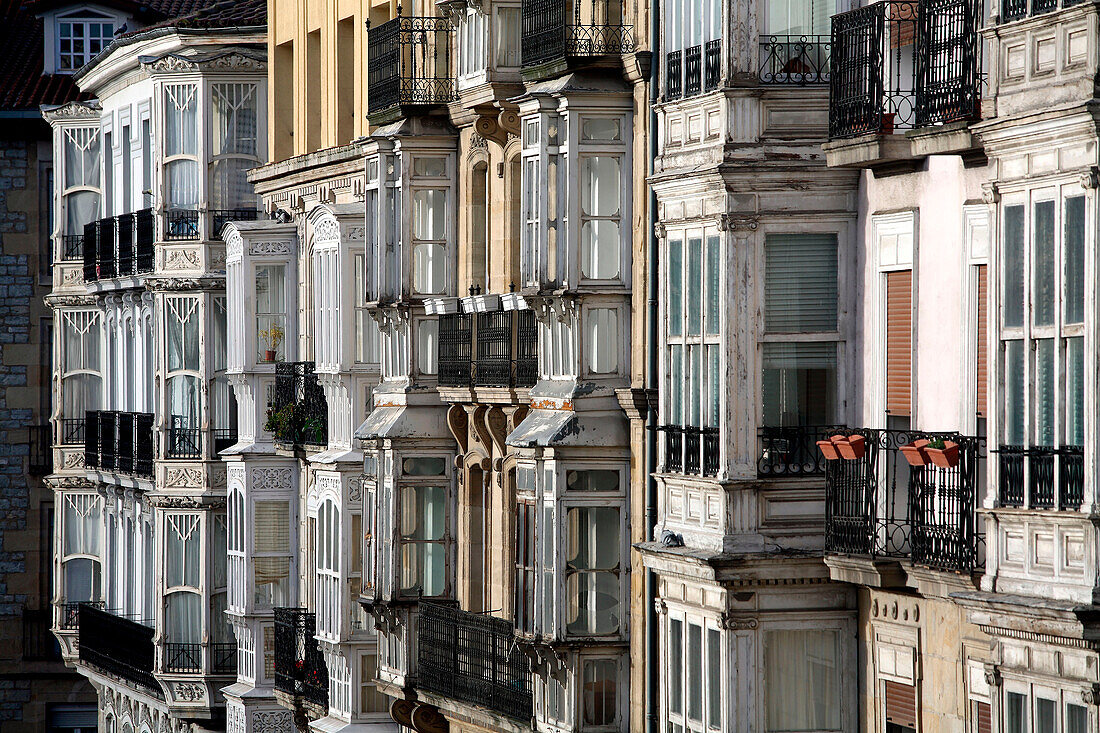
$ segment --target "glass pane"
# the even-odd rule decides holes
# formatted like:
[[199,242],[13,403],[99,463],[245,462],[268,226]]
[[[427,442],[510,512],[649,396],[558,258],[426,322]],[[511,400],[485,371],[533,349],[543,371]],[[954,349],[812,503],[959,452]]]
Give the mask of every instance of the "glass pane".
[[837,327],[838,298],[837,283],[837,244],[835,235],[770,235],[765,240],[765,330],[770,333],[789,333],[835,331]]
[[446,256],[446,248],[441,244],[418,243],[413,246],[413,288],[417,293],[426,294],[438,294],[445,292]]
[[585,725],[611,725],[615,723],[617,705],[616,680],[616,660],[588,660],[584,662],[582,698],[583,710],[583,721]]
[[1035,445],[1050,446],[1054,445],[1054,414],[1056,409],[1054,388],[1055,382],[1054,339],[1040,339],[1035,342],[1036,349],[1035,364]]
[[1085,733],[1087,728],[1088,716],[1088,711],[1085,707],[1073,704],[1067,704],[1065,712],[1065,733]]
[[423,240],[438,240],[445,238],[445,228],[446,198],[445,191],[438,189],[418,189],[413,192],[413,238]]
[[404,486],[401,490],[402,501],[401,514],[401,535],[403,539],[425,541],[442,540],[445,529],[445,488],[440,486]]
[[617,118],[601,118],[584,116],[581,122],[581,139],[587,141],[612,141],[620,139],[621,120]]
[[445,549],[442,543],[428,542],[402,544],[401,592],[405,594],[431,596],[441,595],[444,591]]
[[1004,733],[1027,733],[1027,726],[1026,709],[1025,705],[1026,699],[1024,695],[1011,692],[1006,693],[1005,728]]
[[668,691],[669,711],[678,714],[682,714],[682,678],[681,674],[683,661],[682,652],[682,621],[678,619],[671,619],[669,630],[668,665],[669,669],[668,684]]
[[687,326],[686,330],[687,336],[698,336],[701,330],[702,310],[702,238],[695,237],[688,240],[687,255],[687,279],[685,285]]
[[619,211],[620,189],[620,165],[617,157],[607,156],[587,156],[582,158],[581,185],[580,193],[582,214],[589,216],[616,216]]
[[721,728],[721,702],[723,689],[721,671],[721,655],[720,632],[716,629],[707,629],[707,663],[708,674],[707,697],[707,718],[708,726],[715,728]]
[[673,336],[678,336],[682,334],[682,239],[672,237],[669,241],[668,288],[668,335]]
[[765,632],[764,637],[764,692],[766,712],[766,731],[811,731],[840,729],[840,704],[841,680],[838,669],[838,634],[834,631],[781,630]]
[[718,427],[720,420],[720,412],[722,385],[719,369],[719,347],[715,345],[705,345],[707,372],[706,376],[707,406],[707,414],[705,420],[705,424],[710,427]]
[[668,386],[669,404],[669,425],[683,425],[682,389],[683,383],[682,346],[672,344],[669,348],[669,382]]
[[765,426],[824,425],[831,424],[835,418],[836,390],[836,343],[764,343],[763,348],[763,418]]
[[619,277],[619,225],[617,221],[603,220],[585,221],[581,228],[581,259],[582,275],[588,279],[613,279]]
[[1055,307],[1055,271],[1056,265],[1054,220],[1055,212],[1055,205],[1053,201],[1035,203],[1034,212],[1033,306],[1033,321],[1035,325],[1050,325],[1054,323]]
[[615,470],[575,470],[566,472],[566,479],[567,489],[573,491],[606,491],[611,492],[618,491],[619,485],[619,472]]
[[1020,327],[1023,323],[1024,299],[1024,264],[1025,260],[1024,207],[1018,205],[1005,208],[1005,225],[1004,306],[1003,315],[1005,327]]
[[426,375],[436,374],[438,333],[438,320],[426,320],[419,322],[417,329],[417,363],[419,371]]
[[593,308],[588,311],[588,332],[589,370],[596,374],[606,374],[615,372],[618,368],[619,337],[618,310],[603,308]]
[[100,599],[101,595],[99,562],[86,558],[77,558],[67,561],[63,564],[65,595],[65,600],[71,602],[94,601]]
[[569,549],[567,556],[567,566],[571,569],[616,569],[619,563],[619,513],[616,507],[570,507],[567,514]]
[[688,624],[687,676],[687,694],[688,702],[687,715],[690,720],[702,720],[702,701],[703,691],[702,628],[696,624]]
[[708,236],[706,243],[705,312],[705,331],[707,335],[718,335],[720,331],[719,318],[721,311],[719,286],[721,273],[720,264],[720,239],[716,236]]
[[446,459],[439,457],[411,457],[402,460],[402,471],[405,475],[414,476],[440,476],[445,474],[446,470]]
[[1057,704],[1055,701],[1041,698],[1036,698],[1036,708],[1035,733],[1055,733],[1056,727]]
[[184,592],[175,592],[167,596],[167,618],[164,620],[169,643],[189,643],[196,644],[201,642],[202,630],[202,598],[198,593]]
[[1023,341],[1016,340],[1004,342],[1005,374],[1006,391],[1005,400],[1006,409],[1005,442],[1010,445],[1024,445],[1024,405],[1025,401],[1024,380],[1024,350]]
[[1085,220],[1085,196],[1077,196],[1067,199],[1065,203],[1064,244],[1064,319],[1066,323],[1081,323],[1084,319]]
[[1066,430],[1063,445],[1083,446],[1084,416],[1084,340],[1082,336],[1066,339]]
[[413,165],[413,175],[419,177],[444,177],[446,173],[446,159],[441,157],[415,157]]

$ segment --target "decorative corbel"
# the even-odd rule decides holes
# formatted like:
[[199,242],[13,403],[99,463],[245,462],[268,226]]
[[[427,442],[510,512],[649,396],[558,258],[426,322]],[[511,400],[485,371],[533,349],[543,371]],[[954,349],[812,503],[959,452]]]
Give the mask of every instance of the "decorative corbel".
[[656,222],[654,225],[654,233],[657,238],[662,240],[665,239],[667,233],[666,228],[664,224],[660,222]]
[[1100,705],[1100,684],[1094,682],[1091,686],[1082,692],[1082,699],[1085,704],[1091,706]]
[[1088,190],[1095,189],[1100,185],[1100,169],[1096,166],[1090,166],[1086,171],[1081,173],[1079,178],[1080,184],[1083,188]]
[[483,139],[490,140],[502,146],[507,142],[508,133],[500,125],[497,117],[486,115],[480,115],[474,123],[474,130],[477,135]]
[[753,630],[757,628],[759,622],[754,618],[747,618],[743,616],[733,614],[727,611],[722,613],[719,624],[722,628],[728,630]]
[[987,662],[984,666],[984,675],[986,683],[991,687],[999,688],[1002,683],[1002,677],[998,666]]
[[994,182],[990,182],[982,184],[982,195],[984,202],[988,205],[994,205],[999,203],[1001,199],[1001,194],[998,185]]
[[509,110],[502,110],[497,117],[497,121],[499,126],[507,135],[511,136],[518,137],[520,132],[520,120],[519,116],[515,111]]
[[755,216],[735,216],[724,213],[719,216],[717,226],[720,231],[756,231],[758,227],[758,218]]

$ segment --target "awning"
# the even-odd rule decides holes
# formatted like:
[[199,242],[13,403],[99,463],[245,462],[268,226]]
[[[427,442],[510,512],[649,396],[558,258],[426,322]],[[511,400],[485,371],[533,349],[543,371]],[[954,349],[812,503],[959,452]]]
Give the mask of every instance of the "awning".
[[361,439],[432,438],[449,437],[450,433],[446,421],[446,408],[441,406],[422,407],[410,406],[389,406],[375,408],[355,432],[355,437]]
[[629,442],[625,417],[619,412],[578,413],[574,411],[534,409],[527,416],[506,439],[506,444],[518,447],[604,446],[629,448]]

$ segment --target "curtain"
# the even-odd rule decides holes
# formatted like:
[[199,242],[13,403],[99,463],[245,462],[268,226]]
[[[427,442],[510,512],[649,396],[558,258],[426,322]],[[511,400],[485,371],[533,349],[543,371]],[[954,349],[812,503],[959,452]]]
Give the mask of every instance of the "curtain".
[[199,164],[195,161],[182,159],[171,161],[167,164],[167,177],[169,190],[168,197],[169,209],[196,209],[199,202]]
[[765,632],[765,691],[767,731],[801,731],[838,730],[840,726],[840,690],[841,680],[838,668],[838,633],[833,631],[783,630]]
[[257,115],[256,84],[225,83],[213,85],[211,89],[211,115],[213,135],[213,156],[238,154],[256,157],[257,147]]
[[200,563],[200,545],[199,516],[195,514],[173,514],[166,517],[165,561],[166,565],[165,588],[184,586],[196,588],[200,587],[201,570]]
[[235,158],[225,158],[213,162],[213,189],[211,193],[211,209],[224,210],[254,207],[257,199],[246,175],[249,170],[257,165],[254,160]]
[[590,372],[603,374],[615,372],[618,367],[619,337],[618,310],[606,308],[593,308],[588,311],[588,334],[589,366]]
[[78,191],[65,196],[66,224],[64,234],[71,235],[77,235],[82,234],[84,225],[97,219],[99,214],[99,194],[91,191]]
[[[253,559],[253,567],[255,587],[255,597],[257,602],[277,605],[286,601],[290,573],[289,542],[289,507],[286,501],[255,501],[254,506],[254,533],[253,548],[256,555],[264,554]],[[282,553],[276,557],[268,555]]]
[[198,147],[197,103],[195,99],[196,84],[173,84],[165,86],[165,157],[180,155],[197,155]]
[[200,594],[187,591],[178,591],[167,595],[167,620],[165,632],[170,643],[200,643],[202,632],[202,598]]
[[214,643],[229,643],[235,641],[235,636],[226,613],[227,607],[227,592],[223,591],[213,594],[211,599],[212,621],[212,639]]
[[65,600],[69,602],[77,602],[98,600],[101,594],[100,581],[100,569],[99,562],[88,558],[77,558],[64,562],[63,567],[65,582]]

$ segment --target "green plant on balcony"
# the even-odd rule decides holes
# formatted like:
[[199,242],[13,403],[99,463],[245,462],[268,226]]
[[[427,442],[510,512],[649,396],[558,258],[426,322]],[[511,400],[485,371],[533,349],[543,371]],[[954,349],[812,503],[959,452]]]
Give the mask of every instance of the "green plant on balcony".
[[293,441],[301,426],[302,418],[295,403],[288,403],[276,409],[268,408],[264,429],[272,433],[276,440]]
[[320,418],[315,417],[305,420],[302,430],[302,435],[303,441],[319,444],[325,442],[325,426]]

